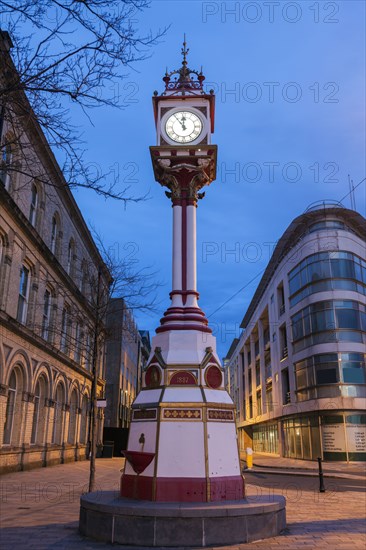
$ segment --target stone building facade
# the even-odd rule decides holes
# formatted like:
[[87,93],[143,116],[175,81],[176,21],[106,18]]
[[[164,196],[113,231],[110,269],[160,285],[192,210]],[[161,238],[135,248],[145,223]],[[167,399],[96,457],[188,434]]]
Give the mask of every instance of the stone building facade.
[[131,407],[139,389],[142,371],[150,354],[150,346],[149,333],[145,331],[139,331],[131,311],[127,306],[123,298],[113,298],[108,305],[106,321],[107,332],[106,345],[106,361],[107,365],[106,378],[106,398],[107,402],[105,412],[105,427],[112,428],[129,428],[131,417]]
[[326,460],[357,461],[366,460],[366,418],[365,409],[366,387],[366,266],[365,242],[366,238],[366,220],[357,212],[343,208],[340,204],[327,204],[321,203],[294,220],[279,241],[241,324],[243,331],[239,339],[231,347],[226,361],[229,369],[230,391],[237,408],[240,447],[242,451],[249,446],[256,451],[294,458],[314,460],[320,456]]
[[[0,210],[0,471],[19,470],[85,458],[87,444],[89,437],[89,416],[92,379],[93,344],[95,333],[95,295],[98,282],[105,288],[109,286],[110,276],[42,131],[34,116],[19,119],[16,126],[22,130],[14,137],[14,111],[11,120],[6,115],[10,104],[1,107]],[[102,397],[104,393],[104,343],[100,341],[97,369],[98,376],[97,393]],[[24,151],[33,171],[43,177],[31,177],[24,164]],[[9,56],[5,43],[6,33],[1,33],[1,55]],[[99,410],[99,439],[102,439],[103,411]]]

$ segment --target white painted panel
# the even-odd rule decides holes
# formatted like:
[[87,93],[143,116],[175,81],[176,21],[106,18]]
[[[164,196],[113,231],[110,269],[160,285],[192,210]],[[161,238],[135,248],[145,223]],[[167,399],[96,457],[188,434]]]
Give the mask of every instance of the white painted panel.
[[146,452],[155,452],[157,422],[142,422],[132,422],[130,427],[128,445],[128,450],[135,451],[141,451],[142,449],[141,443],[138,443],[142,433],[144,434],[145,442],[143,450]]
[[163,422],[160,424],[158,464],[157,473],[159,477],[205,477],[204,429],[202,422],[185,422]]
[[[139,442],[142,433],[144,434],[145,442],[143,449],[144,452],[155,452],[157,423],[155,422],[132,422],[130,427],[128,445],[128,450],[135,451],[142,451],[142,446]],[[154,459],[151,464],[147,467],[141,475],[146,476],[152,476],[154,472]],[[127,474],[136,475],[133,469],[127,462],[125,472]]]
[[233,476],[240,474],[240,467],[239,463],[235,424],[231,424],[216,422],[207,423],[208,435],[209,477]]
[[205,394],[207,402],[214,403],[234,404],[230,396],[227,392],[226,390],[225,390],[204,389]]
[[187,387],[181,386],[183,387],[176,387],[166,388],[162,401],[164,403],[170,402],[174,403],[185,402],[190,402],[199,403],[203,402],[203,397],[200,389],[198,388]]
[[140,392],[137,396],[133,404],[159,403],[161,392],[163,390],[159,389],[153,389],[151,390],[146,390],[140,391]]

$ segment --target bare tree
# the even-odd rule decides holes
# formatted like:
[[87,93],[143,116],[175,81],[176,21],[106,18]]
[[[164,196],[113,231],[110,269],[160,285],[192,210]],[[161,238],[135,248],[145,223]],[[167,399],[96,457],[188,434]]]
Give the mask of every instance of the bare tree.
[[[39,124],[59,161],[68,186],[92,189],[100,195],[125,201],[132,200],[128,188],[118,189],[118,177],[113,173],[95,172],[84,160],[83,140],[81,130],[72,124],[72,115],[78,107],[90,118],[91,109],[102,106],[124,108],[118,91],[120,83],[126,76],[126,72],[138,62],[147,58],[151,47],[165,34],[166,29],[140,36],[136,24],[136,15],[150,6],[150,0],[36,0],[0,0],[3,27],[0,38],[4,44],[0,63],[0,119],[6,132],[2,140],[2,159],[6,170],[17,170],[28,176],[49,183],[49,177],[40,165],[34,165],[34,155],[30,154],[26,135],[30,128]],[[14,163],[15,155],[9,152],[16,150],[18,161]]]

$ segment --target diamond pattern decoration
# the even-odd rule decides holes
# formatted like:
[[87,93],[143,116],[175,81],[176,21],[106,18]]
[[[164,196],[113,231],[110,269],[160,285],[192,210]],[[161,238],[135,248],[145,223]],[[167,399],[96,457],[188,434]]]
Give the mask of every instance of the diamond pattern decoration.
[[202,417],[202,413],[201,409],[164,409],[163,416],[164,419],[175,420],[200,420]]
[[219,421],[234,421],[234,417],[233,412],[232,410],[227,410],[211,409],[209,410],[208,411],[208,420]]

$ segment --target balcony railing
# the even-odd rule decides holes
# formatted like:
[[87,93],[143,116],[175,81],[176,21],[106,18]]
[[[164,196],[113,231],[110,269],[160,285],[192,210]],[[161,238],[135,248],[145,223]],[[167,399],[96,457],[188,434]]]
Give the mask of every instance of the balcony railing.
[[288,357],[288,347],[286,346],[284,346],[282,350],[281,359],[282,360]]
[[285,312],[285,304],[282,304],[279,309],[279,315],[282,316]]
[[284,396],[284,404],[288,404],[291,403],[291,396],[290,392],[286,392]]

